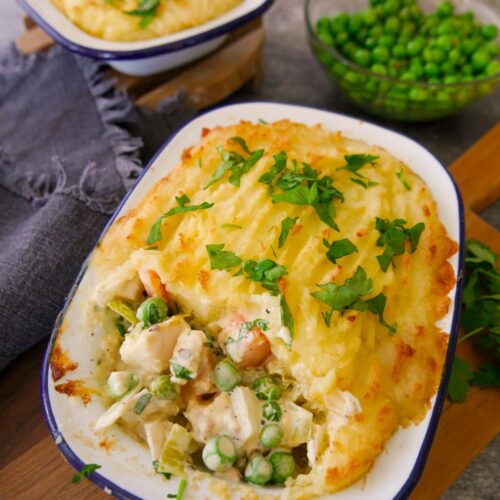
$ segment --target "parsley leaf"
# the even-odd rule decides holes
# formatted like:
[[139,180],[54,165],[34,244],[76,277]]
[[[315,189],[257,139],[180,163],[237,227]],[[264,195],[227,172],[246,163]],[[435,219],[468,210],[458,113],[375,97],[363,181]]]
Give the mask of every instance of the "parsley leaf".
[[162,223],[165,218],[170,217],[177,214],[190,212],[191,211],[204,210],[210,208],[215,205],[212,203],[204,202],[199,205],[186,205],[190,202],[190,198],[185,194],[176,198],[178,205],[160,216],[153,225],[148,236],[147,243],[151,245],[158,241],[162,241],[161,227]]
[[330,244],[326,239],[323,239],[323,244],[328,250],[326,254],[327,257],[332,263],[336,264],[336,260],[342,257],[347,256],[354,253],[358,253],[357,247],[348,239],[343,239],[334,241]]
[[101,466],[97,464],[85,464],[81,470],[76,474],[74,475],[72,479],[72,483],[78,483],[85,477],[90,477],[91,474],[96,470],[100,468],[101,468]]
[[467,394],[470,388],[470,380],[472,377],[472,370],[470,364],[465,360],[456,356],[453,363],[447,391],[448,396],[452,402],[464,402],[467,396]]
[[251,153],[251,152],[248,147],[245,140],[243,138],[236,136],[231,138],[230,139],[230,140],[235,142],[238,143],[243,150],[250,155]]
[[281,221],[281,230],[279,238],[279,243],[278,247],[281,248],[283,247],[287,237],[290,231],[295,225],[299,217],[287,217]]
[[267,185],[271,185],[277,175],[281,173],[286,167],[287,160],[287,156],[286,152],[282,151],[274,156],[274,163],[271,167],[269,171],[259,177],[259,182]]
[[394,266],[393,257],[401,255],[405,252],[405,243],[408,239],[410,243],[410,252],[413,253],[416,251],[421,235],[425,228],[425,223],[418,223],[411,228],[405,228],[406,221],[403,219],[395,219],[391,222],[386,219],[381,219],[376,217],[376,229],[380,232],[380,236],[376,242],[377,246],[385,246],[384,252],[377,257],[381,270],[386,272],[392,262]]
[[252,260],[246,261],[243,267],[243,271],[247,278],[253,281],[260,283],[262,287],[269,291],[274,295],[279,295],[279,279],[287,274],[288,274],[286,267],[278,264],[274,261],[270,259],[262,259],[260,260]]
[[469,240],[467,243],[467,250],[468,254],[466,258],[466,263],[471,264],[481,264],[481,267],[496,269],[495,268],[498,257],[491,249],[482,243],[476,240]]
[[226,223],[221,225],[221,228],[230,229],[242,229],[242,226],[240,225],[230,223]]
[[478,371],[474,372],[470,382],[475,385],[482,387],[489,387],[500,386],[500,366],[495,363],[484,363],[480,365],[480,366]]
[[376,181],[368,180],[367,178],[367,182],[364,182],[363,180],[356,178],[350,178],[351,181],[356,184],[360,185],[365,189],[378,185],[380,183],[374,182]]
[[360,265],[352,277],[347,279],[341,286],[334,283],[318,284],[322,291],[313,292],[312,296],[325,303],[333,310],[343,310],[356,302],[359,298],[372,292],[373,288],[373,283],[371,279],[367,277],[365,270]]
[[229,140],[231,140],[238,143],[247,154],[251,155],[246,159],[241,155],[234,151],[229,151],[220,146],[216,148],[222,160],[215,172],[203,189],[207,189],[212,185],[221,179],[228,170],[231,174],[228,181],[235,186],[239,187],[240,185],[241,177],[251,169],[264,154],[264,150],[262,149],[251,152],[250,151],[244,139],[240,137],[234,137]]
[[240,265],[242,263],[242,259],[233,252],[229,251],[224,251],[225,244],[215,244],[211,245],[205,245],[209,256],[212,271],[216,269],[222,270],[229,269],[236,266]]
[[138,25],[143,29],[147,27],[153,20],[157,13],[158,8],[160,4],[160,0],[139,0],[139,4],[137,9],[131,11],[125,12],[129,15],[138,16],[142,17]]
[[384,318],[384,314],[386,302],[386,297],[383,293],[379,293],[378,295],[370,299],[363,301],[358,301],[350,306],[351,309],[362,311],[368,311],[374,314],[378,315],[378,319],[380,324],[388,329],[391,335],[396,334],[397,324],[391,325],[386,322]]
[[291,338],[294,339],[294,319],[284,295],[280,293],[280,309],[282,324],[289,330]]
[[[245,337],[253,328],[258,327],[262,332],[269,331],[269,322],[260,318],[254,320],[249,322],[244,322],[241,324],[237,340],[238,341]],[[228,340],[232,340],[230,336]]]
[[396,175],[399,180],[406,190],[408,190],[409,191],[413,189],[406,179],[403,169],[401,168],[402,169],[398,172],[396,172]]
[[316,285],[323,290],[311,294],[316,298],[329,306],[332,311],[322,313],[326,326],[330,326],[333,311],[337,310],[342,313],[346,309],[351,309],[361,311],[367,311],[377,315],[381,325],[385,327],[390,331],[391,335],[396,332],[396,325],[391,325],[386,322],[383,316],[386,303],[386,299],[385,295],[381,293],[371,299],[363,300],[360,297],[367,295],[373,291],[373,284],[372,279],[368,278],[364,269],[360,265],[352,277],[345,280],[344,284],[338,285],[332,283],[320,284]]
[[[305,206],[309,205],[313,207],[321,220],[330,227],[338,231],[339,229],[334,221],[335,213],[335,209],[332,204],[333,199],[340,199],[343,203],[344,199],[343,194],[333,186],[332,178],[328,176],[320,177],[317,171],[309,165],[303,162],[301,171],[298,164],[295,160],[293,169],[282,168],[282,174],[275,182],[274,186],[269,187],[272,193],[276,187],[282,189],[281,193],[272,195],[272,199],[273,203],[282,202],[298,205]],[[266,182],[272,183],[277,174],[273,174],[266,178]]]
[[362,154],[354,154],[352,155],[345,155],[344,158],[346,162],[346,165],[337,168],[337,170],[346,170],[350,172],[359,177],[365,178],[358,171],[363,167],[368,164],[372,164],[379,158],[378,156]]

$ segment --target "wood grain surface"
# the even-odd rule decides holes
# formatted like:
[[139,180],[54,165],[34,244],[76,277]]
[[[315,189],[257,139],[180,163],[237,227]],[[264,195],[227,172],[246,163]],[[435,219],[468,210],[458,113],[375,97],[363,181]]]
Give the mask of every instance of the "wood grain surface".
[[[48,432],[41,410],[39,392],[39,377],[42,357],[46,341],[38,344],[21,356],[4,371],[0,378],[0,496],[3,500],[34,499],[103,499],[108,497],[87,480],[75,486],[70,482],[74,472],[59,453]],[[421,479],[411,498],[415,500],[426,500],[438,498],[456,479],[479,453],[500,432],[500,391],[496,389],[480,389],[474,386],[464,404],[453,404],[446,402],[427,464]],[[452,165],[451,171],[461,190],[464,200],[475,209],[484,208],[499,198],[498,185],[498,159],[500,155],[500,124],[494,128]],[[466,236],[484,241],[500,253],[500,234],[479,217],[471,208],[466,208]],[[481,355],[470,342],[459,345],[459,355],[476,363],[480,360]]]

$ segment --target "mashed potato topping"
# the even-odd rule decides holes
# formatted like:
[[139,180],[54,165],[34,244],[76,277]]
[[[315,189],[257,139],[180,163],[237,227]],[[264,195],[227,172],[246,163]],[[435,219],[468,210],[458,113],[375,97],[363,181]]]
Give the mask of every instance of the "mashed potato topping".
[[[183,475],[188,463],[204,473],[250,484],[281,484],[283,488],[273,492],[291,498],[308,498],[347,487],[368,471],[397,427],[418,423],[426,414],[441,377],[448,337],[435,324],[449,308],[448,294],[456,281],[448,259],[458,250],[438,218],[437,207],[425,183],[404,164],[384,149],[344,137],[341,133],[282,120],[271,124],[246,122],[203,131],[201,142],[185,151],[178,166],[146,195],[139,206],[113,224],[92,258],[101,280],[92,300],[102,314],[119,322],[123,340],[106,372],[113,403],[97,424],[100,429],[117,422],[134,431],[137,439],[147,443],[160,471]],[[116,336],[115,326],[110,326],[109,336]]]
[[91,35],[108,40],[117,41],[138,41],[175,33],[182,30],[200,25],[229,11],[240,4],[242,0],[50,0],[58,8],[77,26]]

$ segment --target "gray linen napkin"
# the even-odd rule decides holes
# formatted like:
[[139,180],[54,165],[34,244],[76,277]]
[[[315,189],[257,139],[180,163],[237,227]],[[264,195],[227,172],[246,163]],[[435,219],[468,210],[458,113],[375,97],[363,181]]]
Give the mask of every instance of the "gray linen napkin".
[[[50,333],[54,322],[85,258],[92,249],[109,217],[141,171],[142,165],[181,122],[193,114],[179,97],[165,104],[156,114],[134,109],[124,92],[116,90],[112,81],[105,79],[103,65],[71,54],[57,47],[46,54],[21,57],[12,49],[0,57],[0,370],[23,351]],[[134,138],[126,129],[133,130]]]

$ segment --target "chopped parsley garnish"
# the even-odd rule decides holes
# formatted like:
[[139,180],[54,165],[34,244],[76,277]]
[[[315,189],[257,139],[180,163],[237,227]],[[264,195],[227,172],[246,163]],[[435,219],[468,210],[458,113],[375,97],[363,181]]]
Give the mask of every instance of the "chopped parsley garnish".
[[259,118],[258,121],[260,124],[268,125],[270,123],[265,120],[261,118]]
[[167,498],[172,498],[178,500],[182,500],[187,485],[187,481],[185,479],[181,479],[179,483],[178,492],[175,494],[167,494]]
[[360,169],[369,164],[373,165],[375,161],[379,158],[378,156],[362,154],[354,154],[352,155],[345,155],[344,158],[346,162],[346,165],[337,168],[337,170],[346,170],[354,174],[357,177],[349,178],[352,182],[362,186],[363,188],[367,189],[374,186],[379,184],[367,178],[363,175],[359,173]]
[[158,218],[151,228],[147,241],[148,244],[151,245],[158,241],[162,241],[161,227],[163,220],[168,217],[178,214],[192,211],[203,210],[210,208],[215,204],[211,203],[205,202],[199,205],[186,205],[192,200],[184,193],[181,197],[175,197],[178,204],[178,206],[171,209]]
[[462,301],[461,325],[465,334],[459,339],[459,343],[472,338],[478,347],[488,351],[492,360],[488,362],[483,362],[475,372],[468,361],[459,357],[455,357],[448,388],[448,397],[455,402],[464,402],[471,385],[476,385],[480,387],[500,387],[500,273],[497,269],[498,256],[487,246],[476,240],[469,240],[467,244],[466,263]]
[[207,250],[212,270],[224,270],[232,268],[237,266],[243,262],[241,258],[237,256],[234,252],[223,250],[226,244],[213,244],[211,245],[206,245]]
[[275,163],[268,172],[259,179],[262,183],[269,185],[270,193],[274,193],[277,187],[283,192],[272,194],[272,203],[284,202],[296,205],[307,206],[312,206],[321,220],[330,227],[338,231],[339,229],[334,220],[336,213],[332,203],[335,198],[344,201],[343,194],[333,186],[333,179],[328,176],[322,176],[307,163],[302,163],[301,169],[297,161],[293,161],[294,167],[290,169],[286,167],[287,155],[283,152],[275,157]]
[[203,189],[207,189],[212,185],[221,179],[227,171],[232,172],[229,178],[229,182],[233,185],[239,187],[240,185],[241,177],[251,169],[264,154],[264,150],[261,149],[251,152],[243,138],[238,137],[234,137],[229,140],[231,140],[238,143],[245,152],[250,155],[246,158],[234,151],[229,151],[220,146],[216,148],[221,158],[221,162],[214,173]]
[[260,318],[254,320],[249,322],[243,322],[240,327],[238,338],[237,340],[240,340],[246,336],[253,328],[257,327],[263,332],[269,330],[269,322]]
[[327,258],[333,263],[336,264],[336,260],[345,256],[347,256],[358,252],[357,247],[348,239],[343,239],[334,241],[330,244],[326,239],[323,239],[323,244],[328,250],[326,254]]
[[394,266],[393,257],[404,254],[406,241],[410,242],[410,252],[413,253],[416,251],[421,235],[425,228],[425,223],[418,223],[414,226],[410,228],[405,228],[406,221],[403,219],[395,219],[391,222],[386,219],[381,219],[377,217],[375,227],[380,232],[380,236],[376,242],[377,246],[384,246],[385,248],[383,253],[377,257],[381,270],[386,272],[392,262]]
[[395,325],[390,325],[385,321],[383,316],[386,303],[386,299],[385,295],[381,293],[372,299],[364,300],[360,298],[373,292],[373,284],[372,279],[368,278],[364,269],[359,265],[356,271],[352,277],[347,279],[342,285],[337,285],[333,283],[319,284],[317,285],[322,291],[312,292],[312,296],[329,306],[332,309],[327,313],[323,313],[323,318],[327,326],[330,326],[331,318],[333,311],[340,311],[342,314],[346,309],[350,309],[362,311],[368,311],[379,316],[379,321],[384,327],[388,328],[391,334],[395,333],[396,329]]
[[160,0],[139,0],[139,3],[137,9],[130,11],[126,12],[127,14],[135,16],[140,16],[141,18],[139,25],[142,29],[146,28],[153,20],[157,13],[158,8],[160,4]]
[[399,180],[401,183],[408,191],[412,190],[412,188],[411,186],[406,179],[403,169],[402,169],[398,172],[396,172],[396,175]]
[[230,229],[242,229],[242,226],[240,225],[230,223],[226,223],[221,225],[221,228]]
[[271,167],[269,171],[259,177],[259,182],[271,186],[276,177],[286,168],[287,159],[287,155],[285,151],[281,151],[281,152],[274,156],[274,163]]
[[190,380],[194,377],[191,371],[185,367],[177,363],[171,361],[170,366],[176,378],[177,378],[185,380]]
[[91,474],[96,470],[100,468],[101,468],[101,466],[97,464],[85,464],[81,470],[76,474],[74,475],[72,479],[72,483],[78,483],[85,477],[90,477]]
[[367,180],[366,182],[361,179],[357,178],[350,178],[351,181],[356,184],[360,185],[365,189],[369,189],[367,188],[373,187],[379,184],[379,183],[376,182],[368,179]]
[[213,244],[206,246],[211,266],[211,269],[227,270],[242,265],[240,269],[232,276],[238,276],[243,275],[250,280],[259,283],[265,289],[271,292],[272,295],[280,295],[280,306],[282,323],[289,329],[292,336],[294,332],[293,318],[290,311],[284,295],[280,291],[279,283],[281,278],[288,274],[287,268],[270,259],[251,260],[245,261],[238,256],[234,252],[223,250],[226,244]]
[[119,321],[115,323],[116,328],[121,337],[125,337],[127,331],[123,323]]
[[137,401],[133,409],[133,410],[136,415],[141,415],[144,410],[150,402],[152,398],[152,394],[148,392],[144,394],[137,400]]
[[158,460],[156,460],[152,462],[155,472],[160,474],[168,480],[171,479],[172,474],[167,472],[163,472],[159,471],[159,468],[160,464]]
[[360,169],[369,164],[373,164],[379,157],[378,156],[362,154],[354,154],[352,155],[345,155],[344,158],[346,162],[346,165],[337,168],[337,170],[346,170],[361,178],[366,178],[358,172]]
[[287,217],[281,221],[281,230],[279,238],[279,243],[278,247],[281,248],[283,247],[287,237],[290,231],[295,225],[297,221],[300,218],[296,217]]

